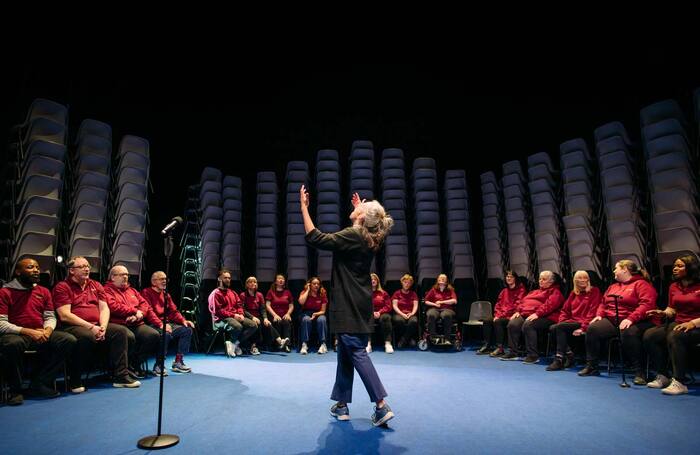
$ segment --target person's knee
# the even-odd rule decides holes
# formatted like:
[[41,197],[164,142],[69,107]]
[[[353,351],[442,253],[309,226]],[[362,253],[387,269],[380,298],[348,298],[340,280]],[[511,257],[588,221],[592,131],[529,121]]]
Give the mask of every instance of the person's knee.
[[669,330],[666,335],[666,341],[669,347],[673,346],[681,342],[683,332],[674,330]]

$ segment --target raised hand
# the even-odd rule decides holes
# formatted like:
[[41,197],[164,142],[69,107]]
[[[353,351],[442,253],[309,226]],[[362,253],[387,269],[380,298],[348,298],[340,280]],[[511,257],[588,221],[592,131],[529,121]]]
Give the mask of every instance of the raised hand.
[[307,207],[308,209],[310,199],[309,195],[304,185],[302,185],[300,189],[300,202],[302,207]]
[[367,200],[363,199],[360,199],[360,197],[358,193],[354,193],[352,197],[352,203],[353,207],[356,207],[362,203],[363,203]]

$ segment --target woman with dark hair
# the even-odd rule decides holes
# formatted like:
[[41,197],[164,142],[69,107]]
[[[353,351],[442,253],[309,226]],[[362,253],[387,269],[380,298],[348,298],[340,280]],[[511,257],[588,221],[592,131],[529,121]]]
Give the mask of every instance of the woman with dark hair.
[[[513,314],[518,303],[526,295],[526,290],[517,274],[511,270],[506,270],[504,276],[505,288],[500,292],[494,307],[494,311],[493,318],[483,320],[484,345],[477,351],[477,355],[483,355],[488,354],[492,357],[500,357],[505,354],[504,345],[506,329],[509,319]],[[495,331],[495,349],[491,352],[491,341]]]
[[[293,300],[293,296],[286,286],[286,277],[282,274],[277,274],[265,298],[265,303],[268,317],[271,321],[274,328],[283,340],[289,339],[291,335],[291,315],[294,309]],[[282,349],[286,352],[290,352],[290,346],[286,342]]]
[[[657,377],[646,385],[652,388],[661,388],[663,394],[671,395],[688,394],[688,389],[683,383],[688,366],[688,361],[692,347],[700,342],[700,263],[695,255],[686,255],[675,260],[673,267],[673,277],[674,281],[669,287],[668,305],[665,310],[655,309],[648,311],[646,315],[661,315],[670,323],[650,329],[644,335],[644,346],[650,356],[653,367],[657,373]],[[672,366],[672,375],[670,380],[668,370],[669,352]]]
[[323,233],[316,229],[308,211],[310,197],[303,185],[300,190],[300,207],[304,223],[307,244],[316,248],[333,252],[332,267],[332,304],[329,309],[331,327],[338,337],[336,381],[330,399],[337,401],[331,408],[331,414],[339,420],[350,420],[348,405],[351,401],[354,370],[358,373],[376,407],[371,419],[374,426],[382,425],[395,416],[385,400],[387,394],[366,350],[369,335],[373,330],[373,313],[370,276],[371,263],[393,224],[393,220],[377,201],[364,202],[357,193],[351,198],[354,209],[350,215],[352,226],[335,233]]
[[320,345],[317,354],[323,354],[327,353],[326,338],[327,325],[325,317],[328,300],[326,291],[318,277],[312,277],[306,284],[304,288],[301,292],[298,300],[303,312],[301,322],[301,346],[300,353],[305,356],[308,352],[308,343],[312,328],[312,324],[315,322]]
[[[615,322],[619,319],[619,327],[623,352],[635,372],[634,385],[645,385],[646,381],[641,362],[642,352],[642,337],[645,331],[654,325],[648,318],[647,312],[655,308],[658,294],[649,281],[649,276],[646,271],[630,260],[622,260],[617,262],[613,270],[616,282],[609,286],[597,311],[596,316],[591,321],[586,334],[586,367],[578,372],[579,376],[599,375],[598,360],[602,342],[618,335],[618,326]],[[617,297],[618,314],[617,316],[615,302]]]

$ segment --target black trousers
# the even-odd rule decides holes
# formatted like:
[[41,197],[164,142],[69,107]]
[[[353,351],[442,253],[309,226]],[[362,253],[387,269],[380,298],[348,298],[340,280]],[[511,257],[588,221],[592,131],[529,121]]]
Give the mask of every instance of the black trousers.
[[509,338],[509,347],[512,352],[517,352],[519,342],[521,335],[524,335],[527,355],[534,357],[539,357],[539,352],[537,348],[537,331],[548,329],[554,322],[546,318],[542,317],[536,319],[532,321],[528,321],[520,316],[509,321],[507,326]]
[[115,378],[124,378],[128,373],[128,336],[129,330],[124,326],[117,324],[109,323],[106,330],[104,341],[96,341],[92,332],[87,328],[76,326],[62,326],[60,331],[66,332],[74,336],[77,341],[71,357],[69,366],[71,387],[78,387],[82,384],[81,376],[89,367],[95,348],[104,348],[108,349],[109,366]]
[[644,347],[650,357],[653,368],[657,373],[669,377],[669,356],[673,371],[673,378],[680,381],[684,380],[688,367],[689,354],[695,345],[700,344],[700,329],[694,329],[687,332],[672,330],[678,323],[672,322],[667,325],[651,328],[644,333],[643,340]]
[[375,322],[378,322],[380,327],[381,327],[381,331],[383,338],[385,342],[392,342],[392,329],[393,331],[391,315],[388,313],[382,313],[378,319],[375,319]]
[[437,308],[430,308],[426,313],[429,332],[431,336],[437,336],[437,323],[438,319],[442,319],[443,325],[443,335],[447,337],[450,335],[453,320],[457,314],[452,309],[448,308],[441,309]]
[[550,330],[555,336],[557,344],[556,349],[556,354],[562,357],[568,352],[571,351],[569,344],[575,330],[581,328],[581,324],[577,322],[562,322],[550,326]]
[[21,372],[23,368],[24,352],[29,350],[38,352],[40,366],[32,377],[32,385],[42,384],[51,387],[56,377],[60,372],[64,362],[71,354],[76,344],[76,338],[70,334],[58,331],[54,331],[46,342],[39,344],[27,335],[7,334],[0,336],[0,351],[4,358],[2,364],[4,373],[12,392],[19,393],[21,386]]
[[[622,346],[625,359],[634,370],[638,373],[642,371],[642,337],[646,330],[654,326],[654,324],[648,321],[640,321],[622,332]],[[588,327],[586,334],[586,352],[587,362],[597,367],[602,342],[618,335],[618,328],[608,318],[604,318],[593,323]]]
[[505,340],[505,336],[507,325],[510,319],[506,318],[489,319],[483,319],[483,326],[484,344],[492,345],[492,338],[495,332],[495,344],[499,347],[503,347]]
[[129,348],[128,357],[132,368],[136,369],[147,359],[151,356],[155,356],[159,349],[160,341],[160,335],[158,330],[145,324],[137,326],[127,326],[128,331],[127,335]]
[[407,320],[395,313],[392,317],[392,324],[396,331],[396,335],[405,341],[412,339],[416,339],[418,334],[418,320],[415,315],[411,317]]

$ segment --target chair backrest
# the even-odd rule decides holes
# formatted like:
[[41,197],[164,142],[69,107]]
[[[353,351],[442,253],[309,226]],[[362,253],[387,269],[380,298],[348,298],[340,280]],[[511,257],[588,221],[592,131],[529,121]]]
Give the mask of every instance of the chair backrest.
[[215,289],[209,294],[208,299],[208,309],[211,314],[212,322],[212,327],[215,331],[216,329],[216,324],[215,326],[216,321],[215,310],[215,301],[214,296],[217,289]]
[[475,301],[471,303],[469,317],[469,321],[477,321],[490,318],[492,317],[492,305],[490,301]]

